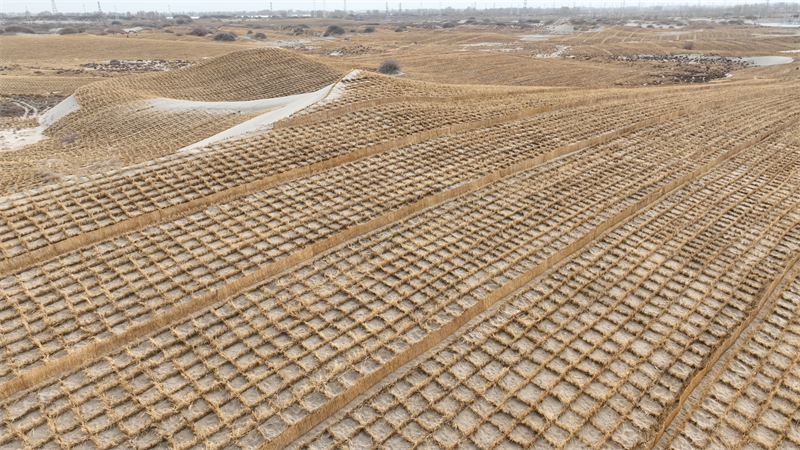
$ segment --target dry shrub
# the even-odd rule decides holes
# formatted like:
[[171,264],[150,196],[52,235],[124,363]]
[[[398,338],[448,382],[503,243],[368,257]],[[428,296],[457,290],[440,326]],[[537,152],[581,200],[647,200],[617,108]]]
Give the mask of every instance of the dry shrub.
[[36,34],[35,30],[29,27],[22,26],[18,25],[10,25],[5,27],[5,32],[10,33],[15,33]]
[[258,34],[257,32],[254,36],[255,39],[266,39],[267,36],[264,33],[260,32]]
[[337,35],[342,35],[346,34],[344,28],[338,25],[330,25],[323,34],[323,37],[325,37]]
[[76,132],[68,132],[63,135],[62,140],[62,145],[68,145],[76,142],[80,140],[80,134]]
[[400,65],[396,60],[390,59],[382,62],[378,70],[379,73],[386,74],[394,74],[400,72]]
[[66,27],[61,29],[60,29],[58,33],[60,35],[74,34],[78,34],[79,32],[77,28],[70,27]]
[[364,29],[364,33],[372,33],[376,31],[375,28],[370,26],[371,27],[367,27]]
[[231,42],[236,41],[238,37],[236,33],[232,31],[227,31],[229,32],[219,32],[214,35],[213,38],[214,41]]
[[213,33],[212,32],[212,31],[206,28],[200,27],[195,27],[188,33],[187,34],[192,36],[196,36],[203,37]]
[[685,50],[692,50],[694,47],[694,43],[689,41],[690,42],[685,42],[682,47]]

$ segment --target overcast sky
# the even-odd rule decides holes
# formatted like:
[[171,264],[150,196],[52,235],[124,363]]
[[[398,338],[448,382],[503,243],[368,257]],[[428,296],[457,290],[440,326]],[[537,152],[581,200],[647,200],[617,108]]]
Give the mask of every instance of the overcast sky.
[[[189,11],[252,11],[270,9],[270,1],[235,0],[231,1],[209,0],[180,0],[148,1],[100,0],[100,4],[104,12],[113,12],[115,7],[120,14],[129,11],[133,13],[140,10],[166,12],[169,4],[172,12]],[[51,0],[0,0],[0,12],[24,12],[26,8],[32,13],[51,10]],[[478,9],[497,7],[524,6],[524,0],[504,0],[489,2],[458,0],[443,0],[440,5],[462,8],[475,4]],[[272,7],[275,11],[293,9],[298,10],[323,9],[323,0],[272,0]],[[56,5],[59,12],[84,12],[84,7],[87,12],[97,11],[97,0],[79,1],[56,0]],[[623,0],[555,0],[555,6],[590,6],[601,7],[605,4],[609,7],[622,5]],[[378,0],[348,0],[347,10],[361,10],[374,9],[385,10],[387,2]],[[403,9],[431,8],[439,8],[440,1],[407,1],[402,3]],[[686,0],[644,0],[640,3],[644,6],[660,4],[665,5],[689,4],[696,5],[698,1]],[[324,0],[325,9],[330,11],[344,8],[344,0]],[[553,7],[553,0],[528,0],[528,7]],[[732,5],[741,2],[733,0],[702,0],[702,5]],[[389,2],[389,9],[397,9],[399,1],[395,0]],[[628,6],[640,4],[638,0],[625,0]],[[752,0],[748,3],[764,3],[766,0]]]

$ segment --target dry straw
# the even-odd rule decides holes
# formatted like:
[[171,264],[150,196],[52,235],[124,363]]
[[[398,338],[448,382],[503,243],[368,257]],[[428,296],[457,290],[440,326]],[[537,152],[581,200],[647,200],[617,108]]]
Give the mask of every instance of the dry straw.
[[421,340],[370,374],[358,380],[354,386],[282,433],[280,437],[270,442],[264,449],[277,449],[286,447],[338,410],[352,401],[372,386],[402,366],[436,345],[500,300],[506,297],[592,241],[613,227],[670,193],[699,178],[713,168],[734,156],[744,149],[751,147],[774,133],[790,126],[789,121],[738,146],[693,172],[682,177],[653,192],[602,224],[558,252],[548,257],[544,262],[505,284],[455,318],[444,326],[428,334]]
[[[680,111],[641,122],[637,124],[566,146],[540,157],[534,158],[466,184],[454,189],[430,196],[420,202],[393,212],[371,222],[349,230],[320,243],[307,247],[285,259],[254,272],[227,285],[212,295],[194,301],[193,312],[230,295],[258,280],[279,272],[316,254],[354,237],[378,228],[422,209],[456,197],[488,185],[499,179],[528,170],[550,160],[615,138],[658,123],[673,119],[694,109],[694,107],[687,111]],[[151,330],[153,326],[146,323],[137,327],[134,336],[138,336]],[[182,317],[183,313],[178,308],[169,314],[173,317]],[[114,338],[118,342],[125,342],[126,338],[120,333]],[[41,368],[36,370],[42,372]]]
[[[766,399],[759,399],[760,407],[758,411],[746,411],[752,418],[761,419],[768,408],[774,408],[770,418],[774,419],[786,413],[785,404],[798,405],[796,394],[791,393],[791,371],[797,367],[800,356],[795,352],[786,353],[787,347],[796,345],[796,338],[789,337],[797,326],[798,277],[800,266],[796,255],[782,276],[774,280],[767,290],[759,305],[730,337],[715,355],[714,364],[710,364],[697,376],[704,375],[698,384],[698,376],[693,382],[688,396],[682,396],[680,404],[664,424],[649,448],[663,449],[682,445],[704,445],[700,440],[707,440],[712,436],[728,445],[738,446],[742,443],[730,441],[731,436],[742,438],[750,436],[758,421],[748,421],[749,427],[739,430],[739,435],[725,432],[736,423],[735,417],[739,414],[736,399],[748,396],[748,388],[767,367],[772,375],[782,371],[782,376],[774,378],[773,388]],[[772,429],[780,439],[794,441],[795,445],[798,438],[789,436],[788,428],[778,420],[771,423],[762,422],[761,425]],[[770,402],[778,394],[783,405],[779,406]],[[724,393],[737,392],[724,400],[716,392]],[[724,408],[719,408],[719,400],[723,400]],[[782,385],[786,385],[789,389],[781,391]],[[721,357],[722,364],[717,364]]]
[[[486,212],[487,214],[491,214],[491,211],[487,210]],[[479,242],[476,242],[475,245],[479,245]],[[408,224],[413,227],[414,225],[412,224]],[[518,206],[518,208],[521,208],[523,206]],[[483,210],[483,208],[479,208],[479,210]],[[445,245],[447,245],[447,242],[445,242]],[[366,253],[365,254],[366,256]]]
[[[700,257],[708,251],[717,252],[718,256],[721,250],[717,247],[708,247],[713,242],[703,239],[699,239],[705,232],[713,227],[717,227],[715,218],[723,216],[743,203],[747,203],[746,198],[731,199],[729,192],[721,192],[711,186],[718,184],[732,190],[741,189],[743,184],[737,184],[732,178],[720,179],[720,175],[728,174],[736,178],[746,178],[749,183],[756,183],[763,189],[752,191],[747,195],[754,196],[777,194],[779,197],[784,195],[782,187],[791,187],[786,184],[786,179],[781,175],[781,171],[785,171],[791,167],[792,156],[784,151],[781,157],[775,158],[781,152],[764,154],[762,149],[756,149],[745,154],[735,162],[717,170],[718,174],[710,177],[703,183],[691,185],[689,189],[684,189],[680,195],[671,196],[666,205],[658,205],[654,208],[658,213],[652,214],[640,215],[637,219],[624,226],[624,233],[613,232],[607,236],[603,242],[599,243],[600,247],[594,247],[599,251],[589,248],[580,255],[576,255],[567,264],[562,264],[560,268],[551,270],[549,275],[543,279],[539,283],[528,288],[537,291],[535,295],[526,294],[521,292],[514,297],[510,297],[506,302],[506,306],[501,308],[502,313],[497,313],[492,317],[485,318],[483,322],[474,326],[471,330],[466,332],[462,331],[462,340],[444,349],[440,349],[437,354],[432,354],[429,360],[418,362],[414,368],[408,369],[406,378],[392,386],[386,386],[375,395],[354,408],[348,408],[347,416],[354,418],[362,423],[349,431],[349,436],[361,429],[369,434],[369,424],[360,420],[357,413],[358,408],[369,405],[384,413],[398,403],[386,404],[385,400],[380,400],[383,406],[378,406],[380,398],[387,396],[392,399],[390,392],[397,396],[404,390],[399,385],[403,383],[415,386],[411,392],[404,392],[400,398],[400,405],[404,399],[410,399],[415,391],[423,391],[432,386],[447,386],[445,392],[436,393],[437,397],[431,398],[427,394],[423,393],[426,397],[428,402],[421,410],[413,409],[406,404],[407,410],[415,410],[414,414],[415,418],[424,416],[423,412],[427,409],[432,415],[437,414],[427,406],[432,404],[448,392],[456,393],[455,384],[446,382],[447,377],[437,378],[437,376],[458,373],[451,369],[448,373],[447,368],[457,362],[471,361],[479,366],[472,372],[465,373],[461,379],[466,385],[470,373],[489,373],[480,370],[481,366],[486,369],[497,363],[498,360],[506,366],[520,360],[525,361],[524,357],[533,355],[537,346],[529,342],[525,343],[520,339],[523,335],[532,336],[519,329],[520,321],[527,327],[540,327],[544,324],[563,324],[560,326],[547,330],[548,336],[556,336],[560,333],[559,329],[564,330],[568,329],[573,336],[589,336],[585,333],[591,328],[598,326],[602,317],[596,317],[587,321],[581,319],[580,329],[573,328],[568,316],[558,318],[554,315],[548,316],[554,312],[556,308],[545,306],[554,302],[565,305],[570,301],[578,300],[583,307],[590,307],[598,302],[607,303],[593,295],[589,289],[584,293],[589,295],[580,294],[581,289],[591,286],[597,282],[604,276],[604,272],[595,270],[586,271],[594,265],[599,264],[607,270],[612,270],[614,279],[624,280],[636,270],[635,278],[639,280],[639,284],[625,286],[624,291],[631,293],[638,293],[644,286],[650,286],[645,290],[650,292],[650,297],[641,299],[645,302],[652,300],[657,293],[652,291],[652,275],[663,268],[669,257],[659,253],[667,250],[659,247],[656,243],[668,243],[673,241],[678,234],[684,234],[681,243],[674,243],[670,244],[672,252],[691,251],[683,260],[685,261],[683,268],[679,266],[674,267],[670,265],[668,273],[678,274],[686,270],[697,270],[701,273],[711,273],[716,272],[717,276],[726,276],[737,260],[719,259],[703,257],[706,266],[696,266],[698,259],[692,258],[692,254]],[[760,264],[747,256],[751,255],[756,246],[768,241],[772,242],[773,248],[780,249],[780,239],[774,240],[769,234],[775,232],[783,233],[782,227],[774,228],[766,225],[758,238],[757,236],[742,253],[744,260],[750,259],[747,264],[758,273]],[[727,224],[720,230],[714,230],[714,234],[717,243],[726,241],[722,248],[732,244],[725,236],[725,229],[729,229],[733,226],[742,227],[747,227],[751,225],[747,217],[758,217],[759,212],[755,211],[756,206],[752,205],[748,208],[750,212],[740,215],[741,219]],[[495,414],[502,410],[514,414],[514,409],[506,409],[513,398],[507,392],[500,400],[493,394],[485,390],[489,385],[480,389],[484,392],[478,392],[475,398],[488,398],[497,405]],[[715,209],[719,203],[708,202],[702,214],[697,214],[696,206],[686,200],[695,196],[708,196],[713,195],[718,201],[728,202],[727,207],[721,210]],[[614,289],[602,291],[613,295],[617,299],[607,299],[616,303],[603,306],[602,311],[616,311],[618,307],[629,308],[621,304],[622,300],[626,303],[630,302],[630,298],[626,296],[624,292],[614,294]],[[701,229],[693,229],[687,233],[686,226],[681,226],[676,222],[683,215],[685,219],[696,220],[702,219],[704,223]],[[476,355],[475,346],[488,345],[489,340],[493,342],[494,348],[484,346],[486,353],[490,356],[481,363],[476,363],[475,356],[469,356]],[[386,445],[386,439],[393,429],[400,434],[400,429],[410,422],[405,421],[390,427],[389,434],[385,433],[381,434],[380,438],[373,436],[374,442]],[[793,205],[783,205],[785,209],[777,208],[773,219],[787,221],[786,212],[792,209]],[[546,313],[527,316],[517,308],[529,309],[534,306],[546,309]],[[670,296],[671,302],[665,305],[659,305],[659,309],[666,310],[672,308],[680,298],[679,292]],[[740,170],[742,162],[749,165],[762,166],[763,168],[755,173]],[[792,267],[796,258],[788,254],[779,252],[784,258],[783,267]],[[524,441],[519,440],[523,436],[519,435],[511,438],[521,445],[530,445],[536,436],[527,436]],[[343,439],[336,430],[337,426],[331,425],[326,430],[329,440],[332,433],[338,440]],[[612,336],[625,322],[623,321],[611,328],[604,329],[605,336]],[[665,218],[668,222],[655,228],[646,228],[660,217]],[[767,264],[768,271],[780,279],[782,267],[771,267]],[[637,262],[631,265],[625,257],[627,253],[642,265],[646,266],[646,270],[642,271],[642,266],[637,268]],[[536,366],[542,368],[547,365],[548,361],[554,361],[550,355],[549,359],[540,360],[536,359]],[[757,219],[772,226],[778,224],[770,217],[761,217]],[[614,247],[625,250],[616,253],[618,261],[606,259],[615,252],[610,252]],[[509,360],[505,360],[503,356],[513,348],[520,352],[517,356],[508,356]],[[640,360],[647,361],[653,353],[646,353],[640,354],[640,350],[636,350]],[[518,412],[516,424],[522,418],[529,420],[531,416],[527,416],[524,410]],[[579,348],[583,354],[593,353],[593,349],[597,350],[597,343],[594,347]],[[436,404],[435,409],[444,415],[443,408],[447,408],[446,403],[442,402]],[[558,385],[559,379],[555,378],[548,381],[549,390]],[[609,439],[615,433],[615,428],[613,427],[604,433],[605,439]],[[693,310],[685,312],[685,316],[691,316],[702,303],[696,303]],[[457,415],[459,411],[447,410],[446,417],[452,418]],[[588,411],[584,417],[593,417],[600,407],[598,406],[592,411]],[[750,281],[745,277],[744,284],[740,285],[747,293]],[[514,428],[514,423],[505,423],[505,433]],[[489,379],[493,381],[503,377],[503,373],[496,373]],[[546,344],[547,335],[536,338],[542,345]],[[722,263],[726,267],[715,267],[713,272],[709,266],[712,263],[717,264]],[[679,319],[671,324],[672,329],[683,325]],[[589,379],[579,381],[579,386],[585,386],[591,383]],[[777,187],[771,186],[771,180],[775,180],[777,176],[780,181]],[[479,413],[485,417],[493,416],[490,411],[482,411]],[[641,248],[642,242],[648,242],[653,245],[645,249]],[[538,429],[542,432],[549,428],[543,422]],[[627,381],[635,385],[642,390],[645,386],[638,386],[636,381],[629,379]],[[462,400],[462,405],[469,405],[475,400]],[[579,312],[566,310],[562,311],[571,315],[579,314]],[[793,202],[797,203],[797,191],[795,187]],[[616,358],[621,355],[624,348],[615,352]],[[560,372],[564,374],[571,373],[567,367]],[[535,372],[527,376],[529,380],[537,376]],[[520,387],[525,386],[525,382],[513,382]],[[751,304],[744,307],[757,309],[757,305]],[[600,374],[602,370],[591,372],[595,377]],[[660,347],[654,343],[650,352]],[[616,386],[620,387],[625,380],[623,376],[622,381],[618,382]],[[638,307],[641,303],[632,303],[630,307]],[[638,332],[640,337],[645,328],[641,327]],[[520,346],[511,345],[512,340],[518,342]],[[525,373],[527,369],[519,367],[520,373]],[[665,330],[661,333],[667,336],[672,335]],[[625,338],[636,342],[637,337]],[[500,329],[505,322],[509,328]],[[595,442],[590,445],[602,445],[602,442]],[[697,364],[699,371],[705,364]],[[606,401],[614,392],[606,394]],[[550,395],[561,395],[552,390]],[[557,445],[553,443],[556,448],[562,448],[563,444]],[[661,264],[652,264],[652,262],[661,260]],[[543,398],[548,389],[543,394],[539,394],[539,398]],[[762,175],[767,175],[767,179],[762,181]],[[684,291],[683,295],[694,295]],[[718,311],[722,310],[722,306],[717,306]],[[692,199],[695,203],[701,199]],[[624,270],[616,270],[617,266]],[[558,417],[561,413],[557,413],[554,417]],[[635,254],[630,254],[632,248]],[[589,262],[583,259],[589,257]],[[532,302],[538,298],[538,303]],[[662,422],[654,421],[653,423],[657,424]],[[473,431],[477,429],[477,425],[474,426]],[[577,380],[570,380],[570,382],[577,382]],[[754,274],[758,279],[760,275]],[[552,349],[545,345],[544,348]],[[440,444],[445,444],[441,439]],[[703,216],[707,213],[711,216]],[[588,338],[592,342],[596,342],[592,339]],[[479,443],[473,440],[473,444]],[[761,297],[755,296],[756,300]],[[695,334],[701,333],[702,329]],[[629,244],[624,242],[630,240]],[[741,314],[743,320],[745,315]],[[566,343],[562,344],[567,348]],[[666,282],[661,282],[662,286]],[[530,426],[530,422],[525,422]],[[468,430],[463,431],[468,434]],[[490,361],[496,362],[489,364]],[[761,291],[759,295],[765,292]],[[510,372],[504,372],[510,375]],[[774,287],[774,283],[770,286]]]

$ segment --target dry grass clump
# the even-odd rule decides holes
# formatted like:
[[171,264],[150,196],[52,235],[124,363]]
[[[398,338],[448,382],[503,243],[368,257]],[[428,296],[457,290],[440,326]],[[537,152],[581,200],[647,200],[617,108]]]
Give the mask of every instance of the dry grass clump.
[[32,34],[36,34],[36,31],[32,28],[24,26],[18,25],[8,25],[3,28],[6,33],[15,33]]
[[389,74],[387,75],[395,74],[400,72],[400,65],[396,60],[390,59],[382,62],[379,68],[378,67],[378,72],[382,74]]
[[79,29],[72,27],[64,27],[59,30],[58,34],[61,35],[75,34],[79,33]]
[[213,33],[213,31],[207,28],[201,27],[196,27],[194,28],[186,34],[186,35],[203,37]]
[[213,41],[232,42],[236,41],[238,37],[236,33],[232,31],[225,32],[219,32],[213,35]]
[[327,28],[323,34],[323,37],[336,36],[345,34],[345,29],[342,27],[338,25],[332,25]]

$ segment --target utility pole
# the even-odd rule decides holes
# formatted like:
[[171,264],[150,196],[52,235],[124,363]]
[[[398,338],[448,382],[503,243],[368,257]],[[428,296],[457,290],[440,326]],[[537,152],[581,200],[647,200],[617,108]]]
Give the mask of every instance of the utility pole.
[[347,15],[346,0],[344,0],[344,13],[345,19]]
[[52,15],[54,16],[54,17],[58,15],[58,11],[56,5],[55,0],[51,0]]
[[115,4],[115,20],[118,21],[119,21],[119,16],[117,11],[117,7]]
[[101,14],[102,14],[102,11],[99,0],[97,3],[98,5],[98,13]]

